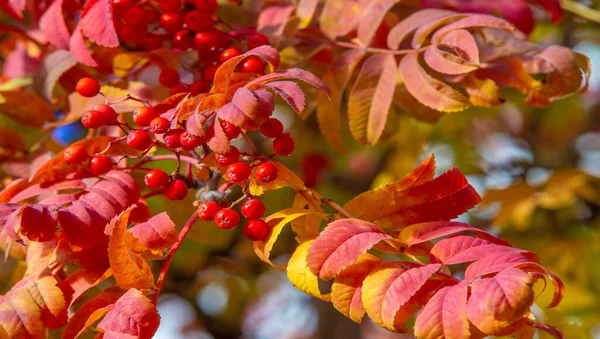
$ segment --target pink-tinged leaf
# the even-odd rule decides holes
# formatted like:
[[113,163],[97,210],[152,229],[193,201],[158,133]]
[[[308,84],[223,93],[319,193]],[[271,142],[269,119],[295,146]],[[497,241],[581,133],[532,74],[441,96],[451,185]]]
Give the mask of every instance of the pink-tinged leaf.
[[[481,238],[477,238],[470,236],[460,235],[441,240],[435,244],[430,253],[429,257],[431,262],[436,262],[448,265],[475,261],[489,255],[493,255],[507,252],[528,253],[527,251],[503,245],[494,244],[490,241]],[[534,255],[532,252],[530,255]]]
[[562,331],[557,328],[554,327],[547,324],[529,320],[527,323],[528,326],[541,330],[549,334],[558,339],[563,339],[564,337]]
[[468,285],[466,281],[462,281],[456,285],[443,287],[431,298],[417,316],[414,327],[415,334],[418,338],[427,339],[432,339],[445,338],[452,339],[471,338],[475,339],[484,337],[470,330],[471,326],[466,314],[468,293]]
[[305,97],[303,92],[299,86],[295,83],[290,81],[277,81],[264,84],[269,88],[270,88],[290,106],[296,113],[300,114],[304,110],[305,104]]
[[113,182],[106,180],[99,180],[89,191],[94,192],[100,195],[104,198],[108,200],[108,196],[112,197],[116,203],[115,207],[123,210],[135,202],[136,196],[129,196],[127,191],[120,186]]
[[394,239],[387,234],[376,225],[359,219],[341,219],[330,223],[314,242],[309,250],[307,260],[308,266],[313,273],[323,280],[329,280],[333,278],[337,275],[344,269],[356,261],[362,255],[378,243],[386,239],[390,240]]
[[358,23],[357,34],[358,39],[365,45],[370,45],[371,42],[378,28],[381,24],[387,12],[396,4],[402,0],[373,0],[370,6],[363,15],[361,19]]
[[72,205],[65,209],[58,210],[58,220],[68,239],[70,244],[76,248],[87,249],[91,248],[95,245],[97,238],[91,235],[96,235],[100,234],[99,230],[94,230],[93,225],[92,216],[84,203],[77,201],[75,201]]
[[511,268],[503,271],[493,277],[480,279],[472,283],[471,288],[471,294],[467,306],[467,315],[470,321],[480,330],[485,334],[498,336],[507,335],[513,332],[527,321],[525,317],[534,301],[533,282],[532,278],[526,273],[518,269]]
[[30,240],[38,242],[43,242],[51,240],[54,236],[56,229],[58,220],[57,219],[57,212],[51,210],[45,206],[39,205],[27,205],[21,210],[20,221],[20,228],[19,232]]
[[17,41],[15,47],[5,58],[3,66],[3,76],[12,79],[22,78],[30,75],[35,72],[39,65],[39,61],[29,55],[26,45],[21,42]]
[[286,26],[295,10],[296,6],[292,5],[283,5],[279,6],[270,6],[260,11],[257,24],[257,30],[263,34],[269,37],[270,44],[273,46],[278,47]]
[[81,29],[82,33],[89,38],[89,40],[99,45],[109,47],[115,47],[119,46],[119,41],[113,22],[113,17],[112,2],[109,0],[92,0],[85,4],[85,9],[77,26]]
[[112,271],[110,270],[105,271],[95,270],[91,270],[81,267],[60,283],[60,288],[63,292],[70,308],[83,294],[91,288],[96,286],[112,275]]
[[43,275],[45,276],[31,278],[20,288],[25,288],[34,299],[41,312],[41,319],[47,328],[59,328],[67,324],[67,305],[63,293],[59,287],[56,279],[50,275]]
[[430,9],[425,9],[418,11],[404,19],[393,27],[388,34],[387,41],[388,49],[396,50],[405,39],[413,32],[424,23],[434,21],[439,18],[454,14],[453,12],[445,10],[432,8]]
[[39,184],[29,186],[29,187],[23,190],[9,200],[14,203],[37,196],[48,193],[53,194],[58,191],[65,190],[79,190],[83,189],[87,186],[83,181],[79,180],[69,180],[60,182],[47,186],[43,186]]
[[377,267],[364,279],[362,301],[369,317],[377,324],[393,331],[404,331],[403,326],[407,320],[415,314],[432,293],[440,287],[442,280],[429,280],[442,266],[438,264],[420,266],[409,263],[396,263],[392,262],[382,264]]
[[[97,311],[114,304],[123,294],[122,291],[115,288],[110,288],[101,292],[83,304],[74,314],[70,319],[63,333],[62,339],[73,339],[86,330],[89,325],[88,320],[89,322],[91,316]],[[107,308],[106,311],[101,316],[109,310]]]
[[[48,100],[52,100],[53,92],[55,85],[63,74],[76,65],[77,61],[69,51],[63,50],[55,50],[42,59],[41,65],[34,77],[34,83],[44,98]],[[53,5],[58,2],[56,0]]]
[[90,67],[95,67],[98,65],[92,57],[90,52],[87,48],[82,31],[77,26],[71,36],[69,43],[69,50],[78,61],[83,64]]
[[217,118],[228,121],[237,126],[239,126],[245,129],[253,124],[252,118],[258,117],[259,105],[258,100],[250,90],[242,87],[237,90],[234,95],[231,102],[220,108],[217,112]]
[[437,123],[445,114],[445,113],[438,111],[424,105],[408,92],[403,82],[399,81],[396,85],[395,92],[394,90],[393,104],[400,107],[407,114],[420,121],[431,123]]
[[0,1],[0,8],[1,8],[9,15],[18,20],[23,20],[23,12],[25,9],[26,5],[26,1],[24,0],[4,0]]
[[472,65],[479,65],[480,62],[479,57],[479,49],[473,35],[469,32],[462,29],[452,31],[447,34],[441,39],[440,44],[444,45],[448,45],[452,47],[457,56],[458,56],[466,62]]
[[506,246],[511,246],[505,241],[495,237],[482,230],[460,222],[446,221],[440,221],[438,222],[429,222],[411,225],[403,229],[398,237],[401,242],[411,246],[442,237],[443,237],[461,232],[473,232],[479,235],[485,239],[493,243]]
[[453,54],[443,50],[438,45],[432,45],[427,48],[424,53],[424,60],[429,67],[438,72],[444,74],[454,75],[467,73],[477,69],[477,67],[469,64],[462,59]]
[[42,314],[40,309],[35,300],[28,290],[24,288],[17,288],[9,295],[0,297],[0,325],[8,335],[8,338],[46,338],[46,329],[41,320]]
[[325,83],[322,80],[312,73],[299,68],[291,68],[283,71],[279,71],[262,76],[251,81],[245,86],[252,90],[259,89],[260,85],[268,83],[268,82],[286,80],[299,80],[304,82],[324,92],[329,95],[329,89]]
[[444,112],[455,112],[464,110],[470,107],[470,102],[465,96],[445,83],[431,77],[424,68],[420,65],[418,53],[409,53],[402,58],[399,69],[400,74],[409,93],[426,106]]
[[98,328],[106,332],[114,332],[119,335],[129,335],[141,339],[151,339],[158,328],[160,321],[160,317],[155,307],[146,296],[143,295],[139,290],[132,288],[117,300],[114,308],[108,312],[102,321],[98,324]]
[[353,0],[341,2],[338,0],[326,0],[319,19],[320,29],[329,39],[334,40],[338,37],[347,35],[349,33],[354,30],[365,12],[369,9],[373,2],[372,0]]
[[518,33],[510,23],[494,16],[482,14],[472,14],[467,17],[456,21],[436,31],[432,37],[431,42],[434,43],[439,43],[441,39],[446,34],[454,30],[484,27],[494,28],[504,30],[508,32],[514,32],[514,34]]
[[346,87],[355,68],[366,53],[360,49],[351,49],[340,54],[323,77],[324,82],[331,92],[330,97],[322,91],[317,94],[317,109],[316,111],[319,128],[324,137],[338,150],[343,151],[341,131],[341,108],[342,100]]
[[224,152],[228,150],[230,146],[229,140],[226,135],[222,127],[219,123],[211,124],[213,130],[212,132],[207,130],[207,135],[213,135],[207,142],[208,146],[215,152]]
[[301,21],[299,27],[300,28],[304,28],[308,26],[312,20],[314,14],[317,8],[319,1],[317,0],[298,0],[296,11],[295,15],[299,17]]
[[363,255],[353,264],[344,269],[340,274],[335,277],[331,290],[331,300],[336,310],[357,323],[361,323],[365,311],[362,300],[362,288],[363,282],[367,275],[378,265],[382,263],[382,260],[368,253]]
[[465,272],[465,279],[472,281],[481,276],[498,272],[509,268],[514,267],[518,264],[527,263],[532,261],[523,254],[515,252],[508,252],[506,253],[501,253],[484,257],[468,266]]
[[423,22],[417,29],[413,35],[411,42],[412,48],[417,49],[421,48],[427,44],[431,43],[430,36],[437,30],[441,27],[448,24],[460,19],[468,17],[468,14],[462,14],[451,12],[449,14],[437,17],[435,20]]
[[348,103],[348,115],[350,130],[354,138],[359,142],[364,144],[373,145],[378,142],[384,130],[389,110],[391,106],[396,80],[396,62],[393,56],[389,54],[376,54],[369,57],[364,63],[350,93]]
[[140,195],[140,188],[138,184],[132,176],[121,171],[110,171],[103,177],[113,183],[114,183],[127,192],[130,199],[129,201],[129,205],[136,201]]
[[146,247],[151,250],[157,250],[159,251],[167,249],[177,241],[178,236],[175,225],[166,212],[151,217],[148,221],[137,225],[129,229],[128,232],[130,232]]
[[46,38],[51,44],[60,49],[68,49],[69,45],[70,34],[63,15],[62,8],[63,0],[54,0],[40,18],[39,25],[42,32]]

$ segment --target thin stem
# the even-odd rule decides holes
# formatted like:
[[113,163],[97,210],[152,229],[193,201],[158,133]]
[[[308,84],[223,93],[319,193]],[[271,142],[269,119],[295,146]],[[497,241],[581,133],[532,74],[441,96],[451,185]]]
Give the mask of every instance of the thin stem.
[[[148,100],[138,98],[134,97],[129,94],[127,94],[127,96],[125,98],[117,100],[112,102],[107,102],[107,105],[112,105],[124,102],[128,100],[131,100],[139,102],[145,105],[146,106],[151,106]],[[106,98],[107,100],[108,101],[108,98]]]
[[320,196],[321,201],[331,207],[339,213],[347,218],[354,218],[353,216],[339,205],[330,199],[322,196]]
[[250,146],[255,155],[258,155],[259,153],[255,146],[247,135],[244,131],[241,131],[241,134],[246,141]]
[[594,9],[572,0],[560,0],[561,6],[564,10],[572,13],[582,18],[595,22],[600,23],[600,11]]
[[193,213],[184,226],[179,234],[178,239],[172,247],[166,257],[162,267],[158,278],[156,284],[156,289],[154,292],[152,299],[152,303],[156,306],[158,301],[158,298],[163,287],[168,270],[173,258],[183,242],[183,241],[191,229],[194,224],[199,218],[197,214]]
[[159,189],[157,190],[151,191],[141,196],[144,199],[146,199],[153,196],[159,195],[163,193],[163,189]]
[[416,262],[422,265],[427,265],[426,263],[414,255],[407,253],[403,253],[407,256]]
[[368,47],[358,45],[353,43],[347,42],[338,41],[334,41],[333,44],[337,46],[348,48],[357,49],[362,49],[368,53],[379,53],[395,55],[403,55],[415,51],[414,49],[398,50],[394,50],[378,48]]

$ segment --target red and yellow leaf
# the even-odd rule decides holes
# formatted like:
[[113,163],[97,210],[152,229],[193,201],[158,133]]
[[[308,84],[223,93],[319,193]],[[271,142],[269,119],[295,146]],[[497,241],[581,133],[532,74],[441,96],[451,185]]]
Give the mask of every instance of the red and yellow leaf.
[[311,240],[306,242],[299,244],[289,261],[286,269],[288,278],[295,287],[301,291],[318,298],[329,302],[332,297],[328,294],[325,295],[320,292],[319,287],[318,279],[310,270],[307,266],[306,257],[309,249],[313,241]]

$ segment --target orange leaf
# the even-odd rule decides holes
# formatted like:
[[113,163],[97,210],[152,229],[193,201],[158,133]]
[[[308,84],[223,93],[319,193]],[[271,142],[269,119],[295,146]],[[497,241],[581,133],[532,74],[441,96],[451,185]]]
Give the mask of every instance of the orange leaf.
[[[71,318],[64,331],[62,338],[65,339],[74,339],[102,316],[110,310],[106,307],[115,303],[123,293],[123,292],[116,288],[110,288],[101,292],[83,304]],[[99,312],[98,310],[104,310]]]
[[28,290],[23,288],[18,288],[8,296],[0,296],[0,324],[4,329],[10,338],[46,338],[46,330],[41,320],[42,314],[40,309],[35,300]]
[[41,127],[47,122],[49,122],[55,119],[55,115],[53,107],[45,100],[33,93],[29,92],[4,91],[0,91],[0,113],[5,115],[17,122],[24,125],[36,127]]

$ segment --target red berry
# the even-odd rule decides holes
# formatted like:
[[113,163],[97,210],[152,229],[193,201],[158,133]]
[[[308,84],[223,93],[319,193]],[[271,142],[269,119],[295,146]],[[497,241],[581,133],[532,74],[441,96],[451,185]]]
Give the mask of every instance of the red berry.
[[218,5],[217,0],[196,0],[195,3],[196,9],[197,9],[203,12],[214,12],[218,7]]
[[90,158],[90,168],[93,174],[97,175],[101,175],[106,173],[110,171],[111,170],[113,165],[112,161],[109,156],[97,155],[99,156],[94,156]]
[[282,123],[278,119],[274,118],[268,118],[260,127],[260,131],[265,137],[270,138],[275,138],[279,136],[283,133],[284,127]]
[[177,12],[168,12],[161,15],[160,20],[160,26],[168,32],[172,33],[181,30],[184,22],[184,18],[182,14]]
[[191,150],[203,144],[205,141],[204,137],[198,136],[191,133],[187,131],[184,131],[180,136],[180,140],[182,148],[186,150]]
[[240,215],[235,211],[229,208],[225,208],[217,212],[215,216],[214,220],[217,226],[222,229],[231,229],[235,227],[239,224],[240,220]]
[[166,197],[170,200],[183,200],[188,194],[188,187],[186,182],[180,179],[176,179],[166,184],[164,188],[164,193]]
[[144,106],[138,108],[134,110],[133,115],[133,119],[135,123],[139,126],[145,127],[150,125],[151,121],[159,116],[159,114],[157,110],[151,107]]
[[216,49],[210,50],[204,47],[200,47],[198,50],[198,63],[200,67],[207,67],[217,63],[218,61],[219,54]]
[[132,0],[113,0],[112,2],[112,6],[115,13],[119,13],[119,14],[123,13],[133,5],[134,1]]
[[113,125],[117,124],[117,120],[118,116],[117,112],[110,106],[105,104],[98,104],[93,107],[93,110],[100,112],[104,116],[104,120],[106,125]]
[[215,158],[217,162],[218,163],[224,165],[230,165],[237,161],[240,157],[240,153],[238,149],[234,146],[230,146],[230,147],[226,152],[222,153],[215,153]]
[[195,96],[196,95],[203,93],[207,93],[210,91],[211,87],[210,83],[202,80],[198,80],[191,84],[190,89],[191,94]]
[[250,177],[252,170],[250,165],[244,162],[236,162],[228,166],[227,171],[227,176],[230,181],[236,183],[242,183],[246,181]]
[[242,54],[240,50],[238,48],[232,47],[224,50],[223,50],[219,56],[219,60],[222,62],[224,62],[234,57],[238,56]]
[[258,219],[262,217],[266,213],[266,209],[264,204],[260,200],[256,199],[250,199],[242,204],[241,208],[241,212],[243,216],[249,219]]
[[160,13],[154,9],[150,7],[146,7],[145,9],[146,15],[146,22],[149,23],[153,23],[159,20],[160,18]]
[[138,26],[138,30],[140,25],[141,26],[148,24],[146,13],[146,12],[143,8],[139,7],[136,6],[129,9],[125,12],[124,17],[126,24],[128,24],[132,26]]
[[214,24],[214,20],[211,14],[202,12],[197,10],[195,10],[187,13],[184,20],[187,28],[193,31],[205,31],[210,29]]
[[221,64],[216,64],[218,65],[212,65],[205,68],[203,73],[204,79],[205,81],[212,82],[214,81],[214,79],[216,72],[220,65]]
[[104,115],[100,112],[95,110],[88,110],[82,114],[81,121],[84,126],[88,128],[98,128],[104,125],[105,123],[105,119]]
[[181,0],[159,0],[158,2],[160,10],[164,12],[173,12],[177,11],[181,8],[182,2]]
[[293,152],[295,145],[295,143],[293,139],[288,132],[278,137],[273,141],[273,147],[274,149],[276,154],[280,156],[288,156]]
[[240,128],[230,122],[225,120],[221,120],[220,122],[220,126],[221,126],[226,136],[229,140],[232,140],[238,137],[240,133]]
[[82,146],[77,145],[75,146],[71,146],[64,150],[63,157],[67,164],[72,165],[78,165],[83,163],[87,160],[88,156],[86,149]]
[[164,39],[163,37],[158,35],[152,34],[147,34],[140,40],[139,44],[143,49],[149,51],[162,48]]
[[162,134],[167,132],[170,126],[169,120],[163,117],[157,117],[152,120],[150,124],[150,129],[153,133],[158,134]]
[[174,95],[180,93],[189,92],[190,90],[188,86],[184,84],[180,83],[170,88],[170,95]]
[[167,147],[174,149],[178,148],[182,146],[181,141],[181,136],[184,131],[183,129],[174,129],[165,133],[163,136],[164,141]]
[[256,175],[257,179],[263,182],[268,183],[272,182],[276,180],[278,176],[278,170],[276,166],[271,162],[265,162],[256,167]]
[[171,88],[178,84],[179,84],[179,73],[173,68],[166,68],[162,70],[161,71],[159,75],[159,81],[163,86]]
[[196,33],[194,37],[194,41],[198,49],[202,51],[207,51],[214,50],[227,47],[229,43],[229,38],[227,34],[221,31],[215,30],[205,31]]
[[151,146],[153,141],[152,136],[149,132],[142,130],[133,130],[128,134],[127,139],[127,144],[132,148],[139,150],[145,150]]
[[169,176],[168,175],[165,171],[157,169],[154,169],[149,171],[145,174],[144,179],[146,186],[150,188],[159,188],[167,184],[169,180]]
[[134,45],[135,44],[136,44],[141,40],[143,36],[143,32],[139,30],[139,29],[132,25],[126,24],[120,29],[119,34],[121,38],[125,43]]
[[79,80],[76,85],[76,92],[85,97],[93,97],[98,94],[100,90],[100,86],[99,82],[95,79],[88,77],[84,77]]
[[189,30],[181,30],[174,34],[174,35],[172,39],[173,46],[177,49],[183,50],[187,50],[193,47],[194,43]]
[[256,57],[250,57],[246,59],[245,59],[241,65],[240,67],[240,71],[250,73],[263,73],[265,68],[265,63],[260,59]]
[[246,237],[247,238],[253,241],[263,241],[267,239],[271,231],[270,226],[263,220],[250,220],[244,225],[243,232]]
[[198,216],[203,220],[208,221],[214,220],[216,215],[222,208],[219,204],[213,201],[205,201],[207,202],[203,202],[198,206],[197,211]]
[[255,33],[248,37],[247,43],[248,47],[250,50],[260,46],[267,45],[269,44],[269,39],[264,35],[259,33]]

